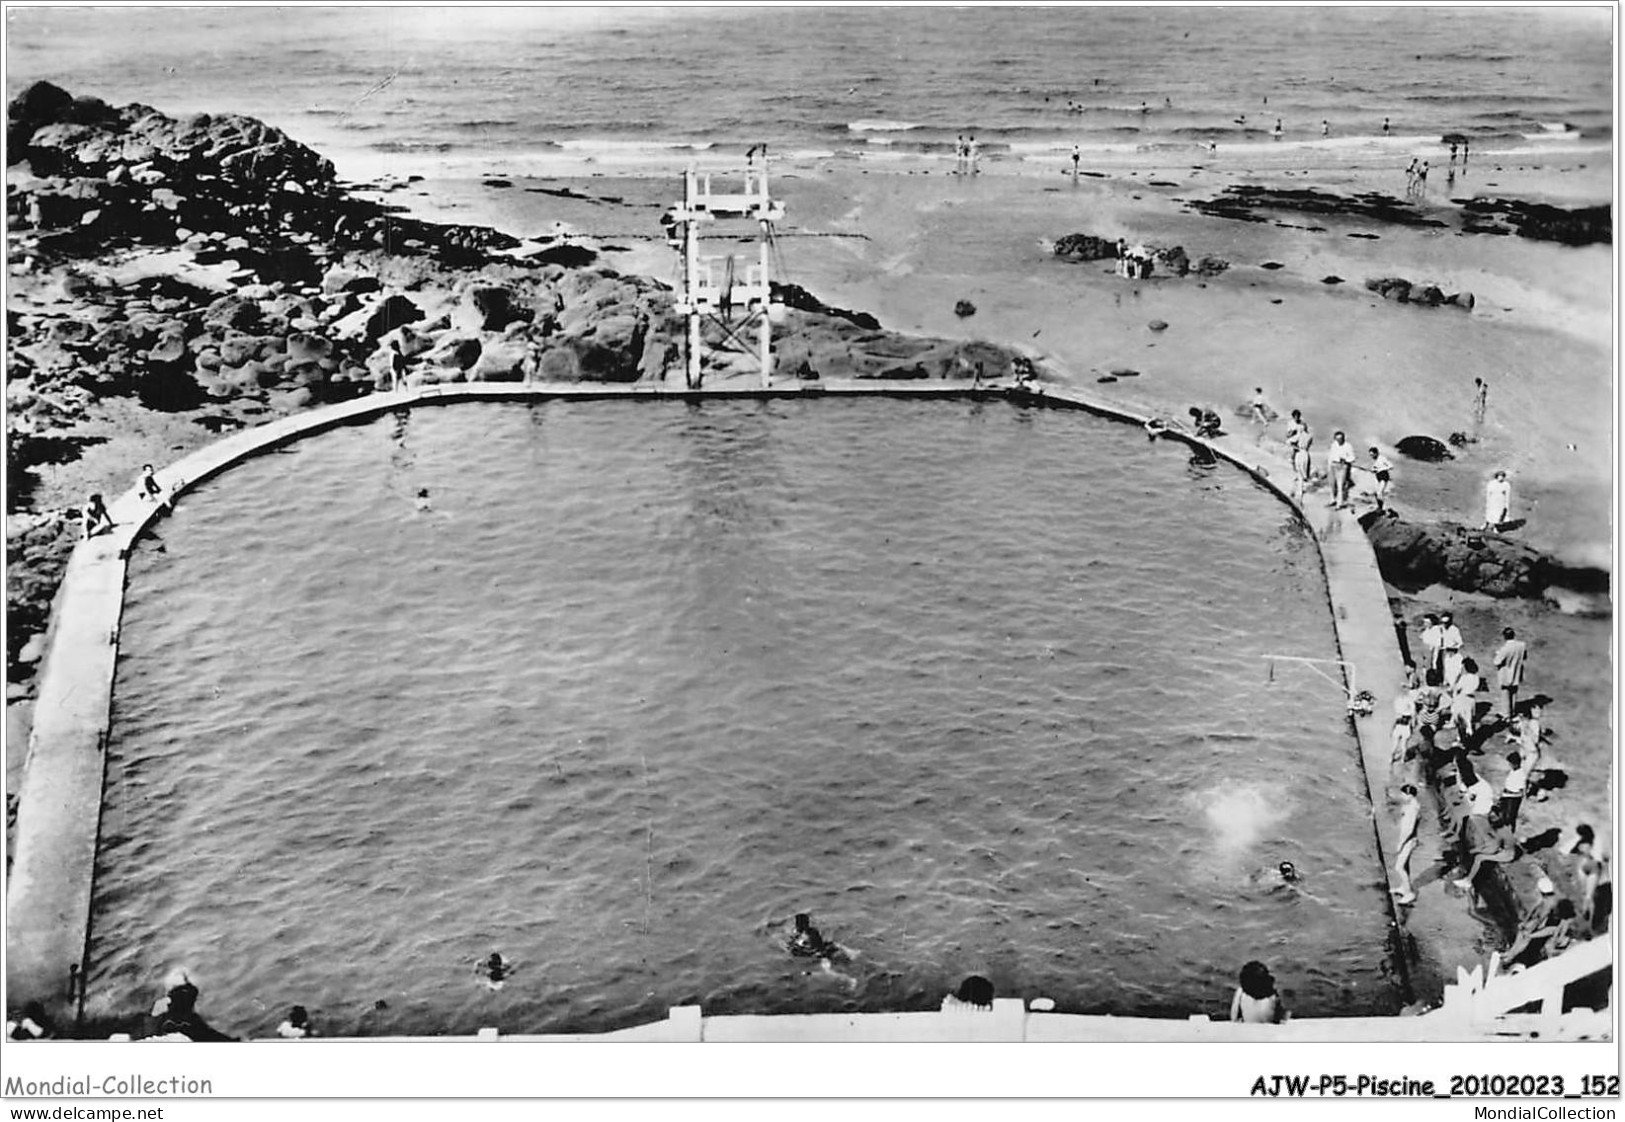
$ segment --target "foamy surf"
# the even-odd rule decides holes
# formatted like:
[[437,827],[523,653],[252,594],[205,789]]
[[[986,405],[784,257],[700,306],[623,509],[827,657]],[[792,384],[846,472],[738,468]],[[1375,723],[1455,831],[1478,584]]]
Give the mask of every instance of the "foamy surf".
[[847,123],[847,130],[855,132],[881,132],[904,131],[916,129],[922,126],[912,122],[898,121],[882,119],[861,119]]

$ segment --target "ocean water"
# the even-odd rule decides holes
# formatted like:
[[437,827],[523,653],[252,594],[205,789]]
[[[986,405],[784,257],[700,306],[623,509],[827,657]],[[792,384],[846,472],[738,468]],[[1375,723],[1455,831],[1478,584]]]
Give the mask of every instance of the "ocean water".
[[1611,14],[1607,8],[1268,7],[994,7],[527,9],[344,8],[14,9],[8,12],[9,93],[41,78],[117,103],[139,100],[171,113],[234,111],[260,116],[335,157],[342,167],[375,167],[379,154],[484,162],[523,171],[525,156],[571,154],[604,162],[674,149],[735,154],[760,141],[780,153],[878,159],[904,152],[951,155],[957,135],[973,134],[990,159],[1032,158],[1079,144],[1089,151],[1268,145],[1279,118],[1285,145],[1314,145],[1373,158],[1460,131],[1483,151],[1607,141],[1613,129]]
[[[1391,1013],[1399,1003],[1385,961],[1388,908],[1358,756],[1336,687],[1266,654],[1331,656],[1335,642],[1315,549],[1287,508],[1241,473],[1190,460],[1188,451],[1092,416],[992,404],[853,401],[562,403],[424,409],[326,434],[236,468],[187,495],[131,560],[93,915],[88,1005],[94,1015],[144,1010],[168,967],[184,964],[204,990],[204,1014],[233,1032],[265,1033],[298,1001],[331,1033],[598,1031],[663,1017],[669,1005],[700,1002],[709,1013],[928,1009],[967,972],[986,973],[1004,995],[1049,996],[1071,1011],[1222,1016],[1240,963],[1266,958],[1303,1015]],[[778,930],[799,909],[855,956],[832,975],[786,955]],[[477,985],[472,965],[495,948],[519,965],[501,994]],[[1283,859],[1306,871],[1299,889],[1264,874]]]

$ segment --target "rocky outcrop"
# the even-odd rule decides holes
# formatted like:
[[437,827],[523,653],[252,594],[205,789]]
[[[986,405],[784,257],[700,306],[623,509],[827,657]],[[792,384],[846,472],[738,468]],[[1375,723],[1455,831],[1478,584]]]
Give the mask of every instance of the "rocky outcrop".
[[[1118,241],[1080,232],[1065,235],[1057,239],[1052,249],[1053,255],[1075,261],[1115,260],[1118,256]],[[1182,246],[1167,247],[1150,247],[1151,257],[1165,274],[1184,277],[1194,270],[1202,277],[1216,276],[1229,267],[1227,262],[1217,257],[1205,257],[1194,267]]]
[[[1273,188],[1250,183],[1228,186],[1219,197],[1187,203],[1187,208],[1208,216],[1255,222],[1269,222],[1268,212],[1295,212],[1412,227],[1447,228],[1451,225],[1437,208],[1426,209],[1377,191],[1346,196],[1310,189]],[[1568,209],[1547,204],[1496,198],[1474,198],[1461,204],[1458,226],[1463,233],[1510,234],[1576,246],[1611,242],[1611,208],[1606,205]]]
[[1611,207],[1604,205],[1569,210],[1553,205],[1495,198],[1475,198],[1463,204],[1463,230],[1470,233],[1512,234],[1531,239],[1553,241],[1568,245],[1610,244],[1612,239]]
[[1187,203],[1187,208],[1208,216],[1255,222],[1269,222],[1266,212],[1283,211],[1380,222],[1415,227],[1445,227],[1447,223],[1423,213],[1411,204],[1379,192],[1369,192],[1351,196],[1344,196],[1308,188],[1299,189],[1275,188],[1252,184],[1240,184],[1227,187],[1219,197]]
[[1116,259],[1118,255],[1117,241],[1083,233],[1072,233],[1057,239],[1053,247],[1053,255],[1081,261]]
[[1462,591],[1483,593],[1497,598],[1538,597],[1554,585],[1583,592],[1606,591],[1610,584],[1607,572],[1568,566],[1511,537],[1451,522],[1421,523],[1406,521],[1391,511],[1371,511],[1359,519],[1372,544],[1385,581],[1410,592],[1435,584]]
[[881,324],[871,313],[850,310],[826,304],[802,287],[792,283],[771,282],[772,296],[787,308],[843,320],[857,327],[872,331],[880,330]]
[[1365,283],[1366,290],[1377,293],[1385,299],[1427,307],[1450,306],[1470,311],[1475,305],[1475,298],[1471,292],[1446,294],[1436,285],[1423,284],[1396,277],[1368,278]]

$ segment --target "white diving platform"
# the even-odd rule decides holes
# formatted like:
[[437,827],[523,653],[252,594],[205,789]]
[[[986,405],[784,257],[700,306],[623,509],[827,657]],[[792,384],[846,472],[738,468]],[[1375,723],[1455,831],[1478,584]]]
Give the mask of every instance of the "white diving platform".
[[[726,320],[733,309],[738,307],[757,320],[756,358],[763,388],[771,386],[772,363],[771,324],[782,319],[783,305],[773,303],[769,252],[773,247],[773,223],[784,218],[784,203],[771,197],[765,154],[760,165],[751,162],[744,171],[740,191],[719,190],[710,173],[700,176],[692,166],[684,172],[684,199],[665,214],[669,243],[682,252],[682,285],[674,310],[687,318],[685,372],[687,388],[696,389],[702,386],[705,344],[701,328],[705,315]],[[730,220],[755,222],[758,263],[745,267],[743,282],[732,277],[734,257],[702,259],[699,255],[699,229],[702,223]],[[731,343],[736,354],[746,347],[732,328],[723,322],[723,350]],[[716,278],[719,264],[726,279],[720,284]]]

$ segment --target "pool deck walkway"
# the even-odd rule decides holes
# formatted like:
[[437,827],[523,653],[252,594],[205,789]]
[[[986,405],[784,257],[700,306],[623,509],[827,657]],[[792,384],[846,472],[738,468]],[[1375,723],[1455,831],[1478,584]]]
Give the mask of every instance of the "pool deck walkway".
[[[128,554],[144,530],[191,487],[250,457],[330,428],[371,419],[397,409],[471,401],[681,399],[799,399],[824,396],[1008,400],[1027,405],[1083,409],[1106,417],[1143,424],[1147,419],[1071,385],[830,380],[760,387],[736,384],[698,390],[652,385],[483,383],[436,385],[376,394],[272,421],[213,443],[156,473],[167,501],[145,501],[133,488],[109,505],[115,529],[79,544],[70,561],[53,613],[18,808],[15,854],[6,901],[8,1005],[13,1009],[37,1000],[59,1025],[76,1022],[82,1002],[113,685]],[[1384,587],[1371,547],[1352,512],[1330,509],[1315,498],[1299,506],[1282,490],[1291,473],[1285,460],[1239,435],[1202,440],[1178,432],[1166,434],[1238,465],[1298,510],[1318,541],[1341,656],[1357,668],[1358,686],[1378,699],[1373,713],[1351,717],[1370,798],[1377,846],[1386,871],[1395,850],[1397,823],[1386,798],[1391,701],[1402,686],[1402,662]],[[1440,947],[1472,947],[1473,924],[1462,902],[1431,891],[1400,915],[1421,953],[1406,965],[1417,996],[1435,995],[1461,962],[1439,959]],[[1439,818],[1423,814],[1423,853]]]

